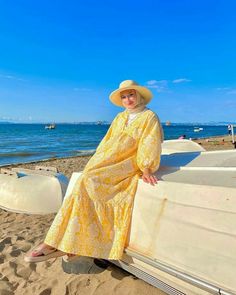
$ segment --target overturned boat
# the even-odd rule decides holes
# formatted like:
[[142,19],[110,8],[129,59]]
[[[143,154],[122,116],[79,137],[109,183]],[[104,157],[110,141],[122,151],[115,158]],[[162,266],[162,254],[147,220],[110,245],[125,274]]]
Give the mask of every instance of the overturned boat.
[[8,169],[2,168],[0,172],[0,208],[10,211],[19,213],[38,214],[45,214],[57,212],[61,206],[68,184],[68,180],[64,175],[60,173],[53,167],[36,166],[34,170],[22,168],[16,168]]
[[[169,294],[205,295],[212,294],[232,295],[236,293],[235,271],[236,267],[236,150],[206,152],[200,145],[188,140],[172,140],[163,142],[162,149],[161,165],[156,174],[159,179],[158,184],[154,187],[145,183],[140,179],[135,199],[129,235],[122,259],[113,263]],[[71,180],[67,188],[68,181],[65,176],[52,169],[38,168],[34,170],[18,168],[10,170],[3,170],[0,176],[0,207],[11,211],[27,213],[46,213],[55,212],[60,208],[66,190],[66,197],[70,195],[74,185],[81,173],[73,173]]]
[[[171,140],[164,141],[160,168],[156,174],[159,179],[158,183],[155,187],[145,183],[140,179],[134,205],[130,230],[126,248],[122,259],[111,262],[164,291],[168,294],[179,294],[195,295],[218,294],[231,295],[236,293],[235,271],[236,267],[236,150],[206,152],[200,145],[188,140]],[[70,195],[73,187],[81,173],[73,173],[66,195]]]

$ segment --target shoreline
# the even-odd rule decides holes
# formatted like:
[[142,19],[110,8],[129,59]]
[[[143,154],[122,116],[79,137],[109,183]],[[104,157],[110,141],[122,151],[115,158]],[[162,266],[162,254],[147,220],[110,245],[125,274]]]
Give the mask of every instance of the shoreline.
[[232,149],[233,150],[235,149],[235,145],[232,142],[232,136],[227,134],[225,135],[218,136],[214,136],[203,138],[191,139],[195,142],[199,144],[208,151],[221,150],[228,150]]
[[84,169],[84,168],[88,161],[92,156],[93,155],[89,156],[78,156],[72,157],[54,158],[46,160],[35,161],[24,163],[18,163],[5,165],[0,167],[1,168],[7,168],[9,169],[17,167],[21,167],[30,169],[34,169],[34,167],[39,166],[48,166],[57,168],[58,172],[63,174],[69,178],[70,178],[73,172],[78,172]]
[[94,152],[84,154],[73,156],[68,156],[56,157],[41,159],[29,160],[29,161],[14,163],[0,164],[0,168],[4,168],[11,165],[15,165],[20,164],[18,165],[25,164],[29,164],[39,162],[51,161],[61,159],[73,158],[82,157],[91,157],[96,151],[95,149]]
[[[110,265],[99,273],[68,274],[62,271],[61,258],[57,259],[51,259],[47,261],[36,264],[29,264],[24,262],[23,258],[26,252],[34,246],[43,241],[50,226],[56,214],[37,215],[22,213],[16,213],[4,210],[0,208],[0,230],[1,234],[0,245],[0,272],[1,276],[0,283],[0,294],[19,295],[23,294],[27,295],[36,294],[40,295],[45,294],[59,294],[64,295],[68,294],[68,290],[73,294],[87,295],[104,294],[116,295],[119,288],[119,294],[128,294],[127,291],[132,291],[132,294],[153,295],[167,295],[167,294],[126,272],[114,265]],[[1,166],[6,168],[21,167],[32,169],[38,165],[56,167],[59,172],[70,178],[73,172],[83,170],[91,156],[87,156],[81,155],[82,156],[46,159],[48,160],[33,161],[29,163],[18,163]],[[231,140],[231,136],[218,136],[204,139],[201,138],[193,140],[201,145],[207,150],[227,150],[234,149]],[[106,292],[109,287],[109,293]]]
[[[56,157],[39,160],[34,160],[27,162],[23,162],[8,164],[4,164],[0,165],[0,168],[5,168],[22,167],[31,169],[38,165],[49,166],[55,166],[58,170],[60,172],[64,174],[69,178],[73,172],[82,170],[90,158],[91,158],[95,152],[88,155],[81,155],[65,157],[56,158]],[[228,135],[223,135],[221,136],[215,136],[203,138],[195,138],[191,140],[199,144],[207,151],[221,150],[225,150],[236,149],[232,143],[232,137]]]

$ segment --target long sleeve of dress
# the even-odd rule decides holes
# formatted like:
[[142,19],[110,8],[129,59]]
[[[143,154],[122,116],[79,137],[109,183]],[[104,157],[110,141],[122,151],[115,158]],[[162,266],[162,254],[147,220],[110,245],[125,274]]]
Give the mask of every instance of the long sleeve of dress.
[[161,155],[161,143],[163,139],[163,134],[161,125],[158,117],[157,116],[153,116],[147,123],[147,124],[144,130],[140,139],[140,140],[137,153],[137,164],[140,170],[142,171],[146,168],[150,169],[152,173],[156,171],[159,168]]

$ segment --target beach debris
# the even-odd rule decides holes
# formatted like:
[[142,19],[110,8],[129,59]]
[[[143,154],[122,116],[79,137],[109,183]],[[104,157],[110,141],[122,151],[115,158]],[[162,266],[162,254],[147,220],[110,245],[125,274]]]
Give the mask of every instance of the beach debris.
[[35,169],[36,170],[48,171],[52,171],[58,173],[58,168],[50,166],[36,166]]
[[18,178],[19,176],[17,172],[10,170],[12,169],[5,168],[1,168],[1,169],[0,173],[3,174],[10,176],[12,176]]
[[16,168],[12,168],[12,172],[13,171],[18,173],[18,178],[19,176],[23,177],[21,176],[34,175],[42,175],[50,177],[56,177],[57,174],[58,173],[50,170],[38,170],[34,169],[36,170],[26,168],[18,167],[14,167]]

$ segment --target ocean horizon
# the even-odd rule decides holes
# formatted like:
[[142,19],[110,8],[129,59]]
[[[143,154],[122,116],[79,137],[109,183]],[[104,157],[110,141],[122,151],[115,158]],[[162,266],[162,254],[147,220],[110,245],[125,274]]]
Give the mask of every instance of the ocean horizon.
[[[83,125],[109,125],[112,123],[108,121],[85,121],[63,122],[59,122],[55,121],[51,122],[47,121],[41,122],[30,122],[6,121],[1,121],[0,119],[0,125],[3,124],[28,124],[26,125],[37,124],[42,125],[53,124],[51,123],[58,125]],[[171,125],[189,125],[191,126],[196,125],[200,125],[219,126],[224,126],[229,124],[236,125],[236,120],[235,122],[223,121],[219,121],[199,122],[195,121],[197,122],[171,122],[170,126]],[[165,122],[161,122],[162,126],[163,126],[167,123]]]
[[[106,133],[110,125],[107,122],[102,121],[98,122],[62,123],[56,123],[56,128],[51,130],[45,129],[45,123],[4,123],[0,122],[0,166],[44,160],[55,158],[73,157],[76,156],[90,155],[94,153],[99,143]],[[227,123],[219,124],[175,123],[171,123],[170,127],[162,124],[166,140],[171,139],[175,139],[184,134],[187,139],[204,138],[215,136],[227,135]],[[194,127],[202,128],[202,130],[198,132],[194,132]]]

